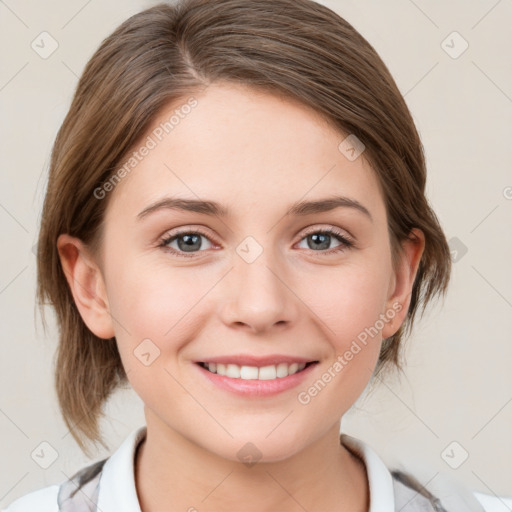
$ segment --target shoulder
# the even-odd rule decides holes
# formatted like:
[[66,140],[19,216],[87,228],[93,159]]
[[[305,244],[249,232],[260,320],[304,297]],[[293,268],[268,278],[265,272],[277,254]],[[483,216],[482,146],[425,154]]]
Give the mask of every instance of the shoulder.
[[[83,501],[89,500],[95,503],[97,498],[98,484],[103,466],[107,459],[104,459],[83,468],[77,472],[69,479],[60,484],[56,484],[34,491],[19,498],[12,503],[5,509],[1,512],[57,512],[64,510],[63,507],[67,510],[70,502],[79,510],[88,510]],[[83,491],[78,495],[77,490]]]
[[370,497],[370,512],[376,512],[381,510],[407,512],[512,512],[512,497],[499,496],[478,492],[472,489],[459,479],[450,474],[438,472],[427,483],[421,483],[422,479],[403,467],[388,467],[368,443],[342,432],[340,436],[341,443],[347,448],[362,459],[366,467]]
[[462,482],[442,474],[436,475],[436,483],[434,493],[432,493],[411,474],[398,470],[391,470],[392,474],[397,510],[405,511],[411,509],[411,511],[442,512],[510,512],[512,504],[512,498],[496,496],[475,491],[465,486]]
[[486,512],[510,512],[512,509],[512,497],[505,497],[492,495],[475,491],[474,490],[474,495],[478,500],[483,507]]
[[71,477],[58,484],[52,485],[32,492],[17,499],[0,512],[56,512],[67,510],[89,510],[92,504],[100,510],[111,512],[119,510],[138,510],[137,494],[134,479],[134,455],[138,445],[146,435],[146,426],[134,429],[113,455],[82,468]]
[[50,486],[31,492],[17,499],[13,502],[5,509],[1,512],[58,512],[59,510],[57,499],[59,488],[58,483]]

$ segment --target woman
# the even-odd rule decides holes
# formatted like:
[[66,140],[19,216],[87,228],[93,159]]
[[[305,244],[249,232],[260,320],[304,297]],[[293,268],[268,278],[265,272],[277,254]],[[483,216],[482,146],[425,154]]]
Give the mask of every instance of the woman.
[[87,454],[87,441],[102,443],[98,425],[104,402],[118,386],[129,383],[145,403],[146,425],[133,432],[113,456],[80,470],[72,479],[26,495],[6,510],[190,511],[261,510],[355,511],[484,510],[480,497],[462,489],[448,505],[422,487],[410,474],[390,471],[365,442],[339,432],[341,419],[376,374],[399,365],[400,348],[419,311],[448,288],[451,258],[445,236],[425,196],[426,171],[421,142],[406,105],[385,65],[367,41],[334,11],[308,0],[192,0],[151,8],[130,18],[105,40],[86,67],[54,147],[38,247],[38,292],[40,302],[54,305],[61,331],[55,379],[62,415],[76,440]]

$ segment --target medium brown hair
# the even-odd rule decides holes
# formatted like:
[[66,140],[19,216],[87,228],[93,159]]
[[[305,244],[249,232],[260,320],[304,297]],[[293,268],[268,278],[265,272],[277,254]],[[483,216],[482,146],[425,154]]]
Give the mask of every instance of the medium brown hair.
[[417,312],[436,296],[446,293],[451,267],[449,248],[440,225],[425,196],[426,168],[422,144],[407,106],[387,68],[371,45],[346,21],[328,8],[309,0],[186,0],[171,4],[161,4],[132,16],[107,37],[87,64],[78,84],[71,106],[56,138],[52,153],[47,190],[43,208],[37,255],[38,283],[38,300],[44,320],[44,304],[51,304],[56,311],[60,338],[56,356],[55,381],[59,404],[66,424],[82,450],[88,453],[85,441],[104,444],[99,431],[99,422],[106,400],[117,387],[128,383],[115,340],[98,339],[85,325],[75,304],[61,265],[56,244],[59,234],[67,233],[80,239],[96,252],[101,245],[102,224],[109,197],[99,201],[93,191],[108,181],[121,166],[122,159],[147,130],[163,107],[198,92],[214,82],[228,81],[299,101],[302,105],[312,108],[342,134],[354,134],[366,147],[364,156],[376,173],[385,201],[394,265],[400,252],[400,243],[410,236],[412,228],[419,228],[425,234],[425,247],[414,284],[409,309],[404,323],[392,337],[384,340],[376,373],[389,366],[400,368],[401,343],[410,332]]

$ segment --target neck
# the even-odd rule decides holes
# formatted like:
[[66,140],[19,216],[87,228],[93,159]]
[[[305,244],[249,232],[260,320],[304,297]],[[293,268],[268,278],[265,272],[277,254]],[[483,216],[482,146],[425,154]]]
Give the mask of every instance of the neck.
[[137,491],[142,512],[168,512],[179,510],[192,512],[206,510],[221,512],[240,510],[251,512],[303,511],[346,510],[357,512],[367,512],[369,505],[368,483],[364,463],[339,442],[339,423],[322,437],[299,452],[284,460],[276,462],[258,462],[252,466],[226,459],[202,448],[166,426],[165,435],[159,425],[153,431],[148,423],[147,436],[140,445],[136,455],[135,476]]

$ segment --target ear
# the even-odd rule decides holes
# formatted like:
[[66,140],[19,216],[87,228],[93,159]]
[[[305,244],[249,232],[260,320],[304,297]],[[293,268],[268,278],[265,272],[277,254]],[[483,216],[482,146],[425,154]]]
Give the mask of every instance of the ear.
[[386,305],[386,311],[395,311],[396,313],[392,321],[386,323],[382,331],[382,335],[383,339],[390,337],[397,332],[405,319],[409,308],[413,286],[414,282],[424,249],[425,245],[425,238],[424,234],[420,229],[414,228],[407,239],[402,244],[402,250],[397,267],[393,272],[388,292],[388,297]]
[[101,271],[91,254],[82,241],[67,234],[61,234],[58,239],[57,246],[62,267],[78,310],[87,327],[97,336],[104,339],[114,338],[114,332],[112,318],[110,314],[105,284]]

